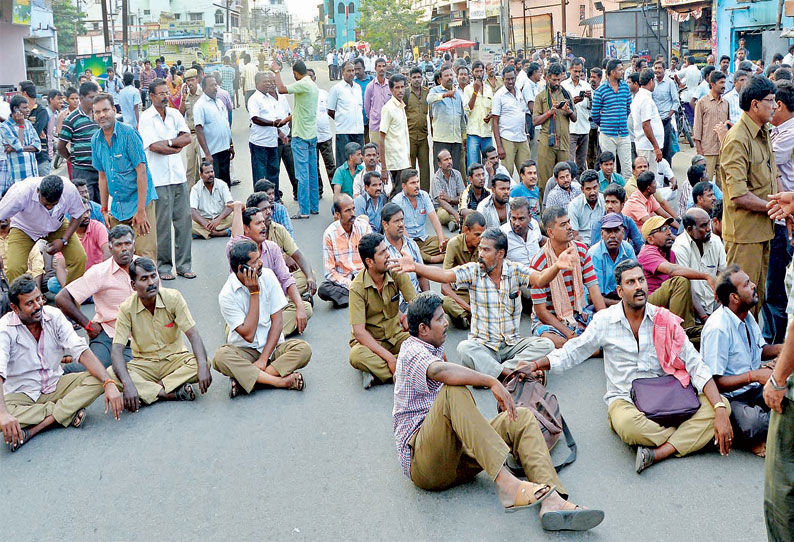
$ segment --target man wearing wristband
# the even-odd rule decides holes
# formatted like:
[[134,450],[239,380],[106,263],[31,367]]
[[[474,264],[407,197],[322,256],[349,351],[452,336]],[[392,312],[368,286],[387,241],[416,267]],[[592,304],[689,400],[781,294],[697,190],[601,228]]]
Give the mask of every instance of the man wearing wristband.
[[[135,236],[134,231],[128,225],[120,224],[111,229],[108,235],[111,254],[110,258],[90,268],[83,277],[71,283],[57,294],[55,301],[57,306],[70,319],[76,322],[85,329],[89,338],[89,347],[103,365],[108,368],[111,363],[111,347],[115,332],[116,317],[119,307],[133,292],[129,276],[129,266],[133,259]],[[88,318],[80,309],[80,305],[90,298],[94,300],[95,314],[93,320]],[[80,365],[74,362],[64,366],[65,373],[83,371]],[[132,359],[131,349],[128,344],[123,351],[124,360],[128,361]]]
[[[728,455],[732,445],[733,433],[730,421],[730,407],[727,400],[721,397],[708,367],[678,325],[670,324],[672,313],[663,308],[649,304],[645,276],[639,263],[632,260],[625,260],[616,266],[615,276],[620,303],[596,313],[585,331],[545,357],[528,363],[533,370],[564,371],[587,360],[599,349],[603,350],[607,392],[604,399],[608,406],[608,417],[611,428],[626,444],[638,446],[634,468],[638,474],[652,465],[673,455],[681,457],[701,449],[712,441],[718,445],[722,455]],[[635,379],[656,377],[671,373],[685,386],[691,383],[699,393],[700,407],[694,415],[676,427],[664,427],[649,419],[633,404],[631,396],[632,385]],[[657,350],[654,329],[662,323],[661,314],[667,327],[680,333],[671,341],[682,343],[680,351],[673,357],[670,352]]]
[[[5,441],[13,452],[34,436],[57,423],[65,427],[81,427],[86,415],[86,409],[100,394],[105,393],[105,412],[111,410],[118,421],[123,405],[121,395],[104,368],[62,313],[53,307],[45,306],[43,297],[34,279],[29,275],[23,275],[12,282],[8,293],[12,311],[0,318],[0,426]],[[77,359],[89,372],[64,375],[61,365],[64,358]],[[88,387],[80,385],[89,377],[100,385]]]

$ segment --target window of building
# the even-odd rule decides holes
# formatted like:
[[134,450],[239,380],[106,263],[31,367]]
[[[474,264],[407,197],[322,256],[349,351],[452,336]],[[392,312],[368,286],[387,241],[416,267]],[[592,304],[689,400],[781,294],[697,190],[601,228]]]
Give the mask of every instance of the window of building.
[[202,21],[203,19],[203,14],[199,12],[200,13],[188,13],[189,21]]
[[150,10],[144,10],[143,13],[145,15],[150,15]]
[[215,24],[224,24],[224,15],[222,10],[218,9],[215,13]]
[[337,7],[337,10],[338,14],[344,14],[345,12],[345,7],[344,3],[340,2]]
[[234,14],[230,14],[230,22],[232,27],[239,27],[239,16]]
[[350,2],[348,6],[348,11],[349,15],[352,15],[355,11],[355,6],[353,2]]
[[486,33],[487,43],[494,44],[501,43],[501,32],[500,25],[486,25]]
[[175,20],[180,20],[181,18],[181,13],[175,13],[174,16]]

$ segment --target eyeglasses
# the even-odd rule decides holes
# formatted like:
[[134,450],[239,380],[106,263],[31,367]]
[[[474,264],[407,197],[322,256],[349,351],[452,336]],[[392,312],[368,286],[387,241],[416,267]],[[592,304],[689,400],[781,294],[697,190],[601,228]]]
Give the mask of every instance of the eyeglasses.
[[772,97],[770,98],[765,98],[760,101],[768,102],[772,104],[776,103],[776,98]]
[[667,232],[671,231],[671,229],[669,225],[665,225],[661,227],[651,231],[650,235],[652,235],[656,233],[661,232],[667,233]]

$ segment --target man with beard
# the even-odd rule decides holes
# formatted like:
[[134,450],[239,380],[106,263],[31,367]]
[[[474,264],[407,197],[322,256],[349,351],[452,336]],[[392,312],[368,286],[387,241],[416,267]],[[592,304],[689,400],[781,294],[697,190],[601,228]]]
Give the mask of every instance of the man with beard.
[[539,188],[542,193],[548,180],[551,176],[556,164],[564,162],[570,158],[569,143],[569,132],[570,124],[577,122],[577,115],[570,95],[560,84],[566,70],[559,64],[551,64],[547,70],[547,87],[537,95],[534,102],[533,123],[536,127],[541,127],[539,142],[538,163]]
[[506,67],[503,71],[504,86],[495,93],[492,100],[491,117],[493,128],[493,138],[499,160],[504,160],[504,164],[509,176],[513,176],[513,171],[530,158],[529,145],[527,141],[525,117],[528,110],[527,104],[522,94],[516,87],[516,76],[514,68]]
[[[398,259],[405,254],[411,255],[415,261],[421,263],[422,259],[421,253],[416,243],[405,235],[404,214],[399,205],[389,202],[383,209],[381,216],[383,234],[387,244],[388,256],[392,259]],[[409,273],[409,277],[414,288],[417,292],[426,291],[430,288],[429,281],[425,278],[419,277],[414,273]],[[400,311],[405,312],[407,302],[401,298]]]
[[[569,369],[590,358],[595,351],[602,348],[607,390],[604,399],[608,406],[609,427],[627,444],[637,447],[635,469],[638,474],[654,464],[675,455],[681,457],[699,450],[711,442],[718,443],[721,455],[727,455],[731,449],[733,434],[729,417],[730,411],[726,401],[722,398],[707,366],[690,341],[684,336],[675,337],[681,345],[679,352],[659,351],[653,338],[657,326],[668,323],[673,318],[668,311],[649,302],[645,275],[638,262],[627,260],[616,265],[615,276],[620,303],[596,314],[584,333],[542,359],[528,363],[532,369],[559,372]],[[631,401],[632,384],[636,379],[658,377],[675,371],[676,378],[693,386],[699,393],[700,408],[694,415],[677,427],[664,427],[649,419]],[[676,326],[668,326],[669,333],[677,334]],[[672,364],[675,358],[679,359],[674,368]]]
[[[687,211],[683,218],[684,232],[675,239],[672,248],[677,264],[703,272],[716,277],[718,273],[727,268],[725,249],[720,238],[712,235],[710,214],[702,209],[694,207]],[[699,302],[704,314],[711,315],[719,306],[712,289],[702,280],[691,281],[691,290]]]
[[381,192],[383,185],[380,174],[376,171],[372,171],[364,174],[363,179],[364,187],[364,191],[354,199],[355,212],[356,216],[365,215],[368,217],[372,231],[382,234],[381,215],[384,207],[388,200],[387,196]]
[[[89,339],[89,347],[106,368],[111,365],[111,346],[115,333],[115,326],[119,307],[133,292],[129,277],[129,266],[133,259],[135,235],[133,230],[127,225],[119,224],[108,233],[111,257],[106,260],[91,267],[82,277],[69,284],[56,295],[55,302],[59,309],[70,319],[85,329]],[[80,305],[90,298],[94,300],[95,316],[90,320],[80,309]],[[124,358],[128,361],[133,357],[128,344],[123,351]],[[78,369],[73,362],[64,367],[65,371]]]
[[202,94],[198,82],[198,73],[196,69],[192,68],[184,72],[184,84],[181,90],[181,97],[179,110],[185,119],[190,131],[191,137],[191,142],[185,149],[187,176],[187,182],[191,188],[195,185],[199,178],[200,172],[200,150],[197,139],[193,115],[194,108]]
[[575,238],[589,247],[591,244],[591,232],[593,225],[597,224],[605,214],[605,205],[603,197],[599,191],[599,180],[594,170],[588,170],[580,176],[580,181],[582,193],[575,197],[568,206],[568,213]]
[[617,292],[617,286],[614,276],[614,272],[617,265],[625,259],[636,260],[636,253],[630,244],[624,240],[625,234],[624,218],[619,214],[613,212],[604,215],[599,222],[601,231],[600,240],[592,245],[588,251],[588,255],[591,259],[601,293],[607,308],[620,302]]
[[496,174],[492,181],[492,189],[491,194],[478,204],[477,211],[485,217],[486,221],[486,228],[499,228],[508,221],[508,205],[510,198],[510,189],[511,181],[510,177],[500,174]]
[[[36,435],[57,423],[65,427],[80,427],[85,419],[87,407],[104,392],[105,396],[105,412],[112,410],[114,418],[118,421],[122,408],[122,398],[106,370],[62,313],[53,307],[45,306],[43,297],[34,279],[29,275],[22,275],[11,283],[8,295],[12,311],[0,318],[0,426],[5,440],[13,453]],[[89,373],[63,375],[62,361],[65,356],[77,359]],[[90,378],[98,385],[90,388],[80,386]]]
[[[196,397],[191,383],[198,382],[201,393],[206,393],[212,382],[212,378],[203,341],[182,295],[177,290],[161,288],[158,273],[154,262],[148,258],[142,257],[132,261],[128,269],[134,293],[119,306],[111,354],[113,368],[109,371],[110,375],[123,390],[124,408],[133,413],[138,411],[142,402],[148,405],[160,400],[194,401]],[[127,362],[122,355],[128,341],[131,342],[133,359]],[[192,353],[186,348],[182,336],[183,332],[190,342]],[[90,379],[85,382],[86,386],[96,385]]]
[[[578,196],[582,194],[581,185],[577,182],[573,180],[571,165],[566,161],[558,163],[554,166],[553,175],[556,182],[554,186],[550,189],[545,197],[544,208],[553,207],[561,207],[567,209],[571,202]],[[595,174],[594,170],[586,170],[580,178],[586,179]]]
[[[389,254],[388,243],[381,234],[369,233],[360,238],[356,249],[364,267],[350,283],[350,309],[349,314],[352,331],[349,360],[351,365],[362,372],[364,389],[369,389],[377,379],[381,384],[391,380],[396,367],[396,357],[403,342],[408,338],[405,316],[400,310],[400,296],[408,303],[416,297],[416,291],[407,273],[394,273],[389,270]],[[404,257],[414,262],[411,255]]]
[[459,209],[462,220],[477,210],[478,204],[490,195],[490,191],[485,187],[486,181],[486,172],[485,167],[481,164],[471,164],[468,169],[468,178],[469,182],[460,197]]
[[[570,223],[566,209],[561,207],[547,207],[542,213],[542,232],[548,236],[548,240],[537,254],[532,258],[531,267],[538,272],[543,272],[550,268],[568,251],[574,252],[575,257],[570,267],[550,280],[548,285],[532,286],[531,297],[535,312],[535,318],[533,322],[533,334],[550,339],[557,348],[561,347],[566,341],[582,333],[590,322],[593,312],[601,310],[605,307],[591,259],[587,252],[587,246],[580,242],[574,240],[574,231]],[[588,298],[584,296],[587,288]]]
[[[136,249],[138,254],[153,259],[157,259],[157,226],[155,203],[157,196],[148,165],[141,137],[135,129],[123,123],[117,122],[112,99],[108,94],[99,94],[94,98],[93,111],[94,117],[101,129],[95,133],[92,139],[92,157],[94,166],[99,173],[100,202],[106,225],[111,228],[120,223],[130,225],[136,232]],[[112,197],[112,204],[109,208],[109,201]]]
[[520,337],[519,330],[522,307],[519,300],[521,287],[544,287],[562,270],[572,269],[576,258],[575,248],[570,248],[560,255],[556,262],[540,273],[529,267],[505,259],[508,247],[506,235],[497,229],[492,228],[485,231],[480,238],[478,261],[447,269],[416,263],[406,255],[397,262],[393,262],[394,269],[404,272],[414,272],[436,282],[455,285],[469,290],[472,319],[468,339],[458,343],[457,351],[462,365],[496,378],[505,376],[528,361],[538,359],[553,350],[553,344],[549,339],[534,337]]
[[462,135],[466,128],[466,122],[462,99],[462,94],[459,89],[454,88],[454,72],[451,65],[447,64],[440,68],[440,83],[430,90],[427,97],[427,102],[430,107],[434,160],[434,168],[438,168],[437,155],[443,149],[448,150],[452,156],[454,169],[461,171]]
[[[157,225],[157,263],[161,280],[174,280],[172,270],[175,264],[176,274],[187,279],[196,278],[196,273],[192,271],[192,224],[186,171],[180,153],[191,141],[188,127],[182,115],[174,107],[168,107],[169,101],[168,85],[164,79],[155,79],[150,85],[151,106],[142,114],[139,129],[145,150],[150,171],[154,172],[153,180],[158,196],[155,205]],[[172,224],[174,232],[173,247],[172,251]]]
[[775,362],[762,366],[762,361],[775,359],[781,353],[782,345],[766,344],[758,324],[750,311],[758,302],[757,287],[735,263],[718,275],[716,294],[722,305],[711,314],[703,329],[701,351],[705,361],[711,370],[718,389],[729,398],[731,409],[731,419],[739,446],[745,447],[760,457],[765,457],[770,408],[764,403],[763,388],[772,373]]
[[303,333],[311,316],[312,309],[310,303],[302,301],[295,277],[290,273],[285,261],[282,250],[277,243],[268,240],[270,213],[269,198],[265,198],[267,206],[265,211],[257,207],[243,208],[243,204],[239,202],[234,202],[233,219],[231,229],[231,238],[226,247],[227,259],[229,253],[236,242],[242,239],[250,239],[257,244],[264,267],[273,271],[284,293],[290,302],[284,309],[283,313],[285,334],[289,335],[295,332]]
[[[472,262],[477,262],[479,257],[478,245],[482,234],[486,228],[485,218],[478,212],[474,211],[463,220],[462,232],[449,241],[443,264],[443,269],[451,269]],[[454,289],[450,284],[442,283],[441,289],[444,311],[450,318],[453,325],[458,328],[468,330],[470,326],[471,316],[470,296],[467,288]]]

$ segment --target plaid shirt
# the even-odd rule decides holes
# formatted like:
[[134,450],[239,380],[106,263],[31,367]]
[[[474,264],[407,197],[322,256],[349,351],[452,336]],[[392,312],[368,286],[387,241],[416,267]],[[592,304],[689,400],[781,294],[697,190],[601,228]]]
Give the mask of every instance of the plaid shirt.
[[323,235],[323,258],[325,274],[325,279],[333,281],[349,288],[351,282],[355,275],[364,267],[358,251],[358,245],[362,236],[372,232],[367,215],[361,215],[355,219],[350,235],[347,234],[338,220],[329,225]]
[[536,271],[525,265],[504,259],[502,266],[500,285],[499,289],[476,261],[454,268],[456,283],[453,288],[464,288],[470,290],[470,304],[472,311],[471,327],[468,338],[495,351],[504,343],[512,346],[520,340],[519,327],[522,310],[521,287],[530,287],[530,275]]
[[32,123],[28,120],[24,119],[24,141],[19,140],[19,126],[10,118],[0,125],[0,140],[3,145],[9,145],[14,148],[15,152],[7,152],[7,159],[9,184],[20,181],[32,176],[38,176],[36,152],[22,152],[23,147],[32,146],[41,151],[41,142]]
[[394,390],[393,425],[398,455],[404,474],[410,478],[411,451],[408,443],[425,419],[442,386],[441,382],[432,380],[427,377],[427,369],[433,362],[443,362],[444,347],[437,348],[413,336],[403,342],[398,356],[394,376]]
[[220,84],[223,89],[230,93],[234,93],[234,87],[235,71],[233,67],[226,65],[222,65],[216,70],[220,72],[222,80]]
[[277,223],[282,225],[289,232],[290,236],[294,238],[294,232],[290,217],[288,212],[286,208],[283,204],[279,202],[275,202],[272,208],[272,220]]

